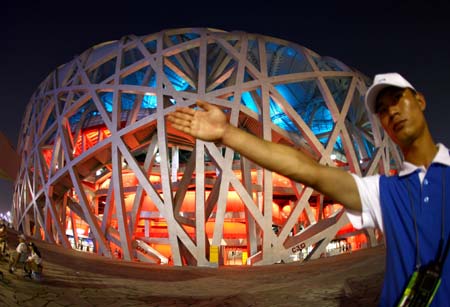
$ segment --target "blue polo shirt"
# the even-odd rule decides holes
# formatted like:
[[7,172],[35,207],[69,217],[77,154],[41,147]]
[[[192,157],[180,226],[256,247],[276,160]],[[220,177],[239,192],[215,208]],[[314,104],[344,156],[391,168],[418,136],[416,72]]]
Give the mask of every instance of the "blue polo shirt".
[[[439,248],[439,243],[441,236],[442,218],[442,206],[443,188],[450,193],[450,167],[439,164],[431,164],[427,171],[422,186],[419,179],[418,171],[403,177],[396,176],[392,177],[380,176],[380,198],[386,246],[386,262],[385,279],[380,302],[380,306],[395,306],[416,266],[416,234],[414,224],[414,214],[417,222],[420,260],[422,265],[430,263],[436,258]],[[445,263],[440,287],[431,306],[450,306],[450,264]],[[448,240],[450,233],[450,208],[449,203],[450,195],[445,197],[444,242]],[[411,190],[411,199],[408,194],[408,182]],[[411,209],[411,200],[414,206],[414,210]],[[444,184],[442,176],[446,177]]]
[[[414,211],[417,223],[420,261],[423,266],[435,259],[438,251],[441,237],[443,194],[445,188],[444,229],[444,247],[450,235],[450,173],[448,149],[440,145],[438,156],[426,170],[422,167],[409,167],[410,171],[401,171],[399,176],[373,176],[369,178],[355,178],[360,194],[363,208],[362,217],[363,227],[378,226],[383,231],[386,245],[386,262],[384,283],[380,300],[380,306],[396,306],[416,266],[416,234],[414,224]],[[442,279],[440,287],[431,306],[450,306],[450,260],[447,259],[443,269]],[[410,188],[411,199],[408,195],[408,183]],[[411,200],[414,209],[412,211]],[[357,227],[358,223],[353,223]]]

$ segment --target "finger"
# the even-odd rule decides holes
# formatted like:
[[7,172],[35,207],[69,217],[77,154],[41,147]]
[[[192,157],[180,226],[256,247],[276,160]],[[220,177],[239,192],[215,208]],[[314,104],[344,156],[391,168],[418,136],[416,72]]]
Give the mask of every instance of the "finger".
[[189,107],[180,107],[175,110],[176,113],[181,113],[193,115],[195,114],[195,110]]
[[167,116],[173,119],[178,119],[190,121],[193,119],[194,115],[195,112],[191,114],[190,113],[186,113],[176,111],[171,113]]
[[186,117],[182,114],[172,114],[168,116],[167,120],[173,124],[175,124],[185,126],[186,126],[190,125],[191,121],[191,117]]
[[205,110],[206,111],[207,111],[211,109],[211,105],[205,101],[199,100],[197,101],[196,102],[197,106],[198,106]]
[[180,131],[184,132],[188,134],[190,134],[191,130],[189,126],[181,125],[176,123],[172,123],[172,127]]

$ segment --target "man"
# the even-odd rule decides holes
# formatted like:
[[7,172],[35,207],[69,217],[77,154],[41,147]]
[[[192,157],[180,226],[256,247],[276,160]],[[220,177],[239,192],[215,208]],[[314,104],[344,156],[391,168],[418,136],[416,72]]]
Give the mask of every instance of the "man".
[[[384,129],[401,150],[404,156],[405,162],[398,176],[388,178],[384,176],[373,176],[361,178],[338,168],[321,165],[301,152],[291,147],[263,140],[229,124],[224,113],[218,108],[205,102],[197,103],[204,111],[187,108],[180,108],[169,115],[168,119],[174,128],[205,141],[218,141],[265,168],[311,187],[344,205],[346,208],[360,213],[358,217],[351,216],[354,227],[378,226],[385,233],[386,247],[386,267],[385,280],[380,301],[380,306],[395,306],[401,300],[402,294],[417,265],[422,266],[435,259],[449,238],[450,224],[449,196],[445,197],[443,191],[448,190],[450,159],[448,149],[441,144],[436,145],[431,135],[423,113],[426,103],[424,96],[415,90],[411,84],[397,73],[388,73],[375,76],[374,83],[366,92],[366,106],[369,111],[377,115]],[[446,263],[443,268],[442,281],[433,301],[433,306],[447,306],[450,299],[450,264]]]
[[[1,261],[6,254],[7,242],[7,233],[6,226],[3,221],[0,220],[0,259]],[[3,280],[3,272],[0,271],[0,280]]]
[[9,272],[13,274],[16,269],[16,265],[20,262],[24,262],[26,260],[26,256],[28,252],[28,249],[26,243],[25,244],[26,239],[24,235],[21,233],[18,237],[19,241],[19,243],[14,251],[10,254],[9,267]]
[[0,221],[0,258],[1,258],[6,254],[7,240],[7,231],[6,226],[3,221]]
[[32,242],[31,242],[27,244],[29,248],[30,252],[30,255],[26,260],[24,265],[25,277],[31,278],[34,276],[40,275],[42,272],[43,267],[42,262],[42,257],[40,252],[37,246]]

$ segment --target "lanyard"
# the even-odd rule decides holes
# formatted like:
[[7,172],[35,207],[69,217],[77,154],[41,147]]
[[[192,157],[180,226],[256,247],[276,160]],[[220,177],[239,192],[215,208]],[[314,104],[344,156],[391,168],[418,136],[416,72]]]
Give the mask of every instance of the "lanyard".
[[[445,236],[445,197],[446,199],[445,190],[446,186],[445,185],[445,177],[446,179],[445,172],[446,168],[444,166],[442,169],[442,196],[441,219],[441,237],[439,243],[438,256],[436,257],[438,265],[442,268],[443,264],[448,253],[450,247],[449,240],[447,240],[446,248],[443,252],[443,248]],[[420,251],[419,243],[419,239],[416,215],[414,205],[413,198],[411,192],[410,184],[408,179],[406,179],[408,194],[410,202],[411,209],[413,216],[416,240],[416,269],[420,268],[421,264],[419,251]]]

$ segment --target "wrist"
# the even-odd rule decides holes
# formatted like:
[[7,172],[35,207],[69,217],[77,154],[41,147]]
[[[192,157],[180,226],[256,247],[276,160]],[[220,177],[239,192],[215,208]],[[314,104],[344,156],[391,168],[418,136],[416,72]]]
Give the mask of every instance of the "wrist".
[[224,145],[228,146],[230,145],[230,141],[232,141],[233,137],[234,133],[235,135],[235,130],[238,129],[229,123],[227,123],[224,128],[220,142]]

